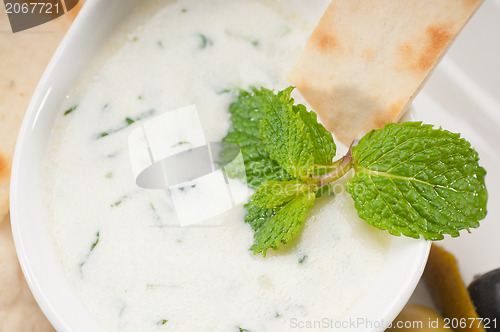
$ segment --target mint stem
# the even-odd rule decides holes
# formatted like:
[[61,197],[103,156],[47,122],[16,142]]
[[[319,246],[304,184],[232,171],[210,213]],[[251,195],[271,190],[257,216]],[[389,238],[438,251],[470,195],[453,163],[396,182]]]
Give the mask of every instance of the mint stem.
[[342,157],[340,165],[330,172],[324,174],[317,177],[318,181],[317,182],[319,187],[322,187],[340,178],[346,174],[352,167],[352,159],[351,152],[350,148],[346,155]]
[[348,151],[345,156],[344,156],[336,162],[334,164],[336,167],[331,171],[327,173],[314,177],[318,186],[318,187],[322,187],[342,177],[353,167],[351,151],[352,147],[356,145],[360,140],[354,140],[350,147]]

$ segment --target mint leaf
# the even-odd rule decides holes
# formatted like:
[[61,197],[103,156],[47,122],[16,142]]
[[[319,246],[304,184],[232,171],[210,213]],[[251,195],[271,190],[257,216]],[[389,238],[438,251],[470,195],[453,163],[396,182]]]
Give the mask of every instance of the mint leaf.
[[272,208],[264,208],[254,204],[251,199],[245,206],[247,213],[245,217],[245,222],[249,224],[253,231],[257,231],[266,221],[277,213],[283,206],[279,206]]
[[265,145],[260,138],[255,137],[243,132],[230,132],[224,139],[222,145],[223,148],[220,154],[221,159],[227,163],[233,160],[241,150],[243,158],[247,180],[247,184],[254,189],[264,182],[274,180],[288,180],[293,178],[289,174],[285,172],[279,164],[275,160],[270,159],[269,155],[265,149]]
[[272,181],[266,182],[259,186],[250,199],[255,205],[265,208],[273,208],[281,205],[289,201],[298,195],[299,195],[310,189],[310,186],[303,182],[298,180],[293,180],[289,181],[282,181],[284,182]]
[[362,138],[357,146],[352,148],[352,155],[356,174],[348,183],[346,188],[354,200],[358,215],[370,224],[378,228],[387,230],[394,235],[404,235],[415,238],[422,236],[426,239],[433,240],[443,239],[443,234],[449,234],[454,237],[459,236],[459,230],[479,227],[479,221],[486,216],[487,193],[484,181],[486,171],[478,165],[478,154],[465,139],[454,133],[417,122],[407,122],[402,124],[389,123],[382,129],[372,131]]
[[244,161],[246,172],[247,184],[254,189],[264,182],[274,180],[288,180],[293,179],[275,160],[271,159],[266,149],[266,146],[259,136],[260,122],[265,116],[263,109],[268,106],[274,95],[272,91],[264,88],[258,89],[252,87],[250,92],[240,90],[237,101],[231,104],[229,110],[231,114],[232,127],[229,133],[223,140],[222,150],[220,156],[226,163],[232,161],[241,150]]
[[269,218],[262,223],[254,235],[254,243],[250,249],[253,250],[254,254],[261,253],[265,258],[266,252],[270,247],[276,250],[282,245],[286,244],[296,236],[298,232],[305,222],[308,212],[313,205],[316,197],[315,193],[311,191],[307,191],[288,202],[281,207]]
[[231,119],[234,131],[239,132],[243,132],[254,137],[259,138],[259,134],[260,122],[265,116],[263,109],[268,106],[275,95],[272,90],[262,88],[258,89],[251,86],[250,91],[240,90],[239,92],[237,101],[231,104],[229,110],[231,114]]
[[294,111],[294,100],[290,97],[293,87],[289,87],[272,97],[267,107],[264,108],[265,116],[261,121],[260,126],[260,136],[266,144],[266,150],[269,154],[271,158],[277,161],[281,167],[294,177],[303,180],[307,180],[314,171],[314,148],[308,128],[298,113]]
[[294,110],[297,112],[304,123],[313,143],[314,150],[313,154],[314,156],[314,163],[318,165],[328,166],[332,164],[332,161],[336,154],[336,146],[334,142],[332,134],[320,123],[318,123],[317,114],[312,111],[308,112],[305,106],[301,104],[294,106]]
[[[264,141],[260,136],[260,121],[267,117],[264,110],[270,106],[274,100],[280,98],[271,90],[253,87],[248,91],[240,90],[237,101],[230,105],[232,127],[229,133],[223,140],[223,149],[220,155],[226,163],[232,160],[241,150],[245,162],[247,182],[250,187],[255,189],[262,183],[273,180],[283,181],[293,179],[291,175],[281,167],[279,163],[270,157]],[[300,118],[304,124],[304,131],[309,134],[314,153],[313,158],[314,165],[329,166],[335,155],[336,149],[332,135],[318,122],[316,113],[307,111],[304,105],[293,105],[293,99],[289,98],[293,87],[290,87],[286,98],[292,111],[299,116],[293,115],[296,119]],[[319,173],[327,172],[328,168],[314,170]],[[290,111],[289,106],[283,110]]]

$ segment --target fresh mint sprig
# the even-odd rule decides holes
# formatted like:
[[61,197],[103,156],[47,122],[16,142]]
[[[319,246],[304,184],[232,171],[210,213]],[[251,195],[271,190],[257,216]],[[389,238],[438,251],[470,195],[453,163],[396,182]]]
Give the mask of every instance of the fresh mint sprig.
[[[418,122],[390,123],[382,129],[372,131],[362,138],[356,146],[351,147],[345,156],[334,162],[336,148],[332,135],[317,120],[316,113],[307,111],[304,105],[295,105],[291,95],[293,86],[277,93],[264,88],[240,91],[237,101],[230,106],[232,129],[222,142],[236,144],[243,155],[248,186],[256,190],[246,205],[247,213],[245,219],[255,232],[252,250],[265,256],[269,248],[277,249],[294,238],[305,222],[308,212],[314,204],[315,198],[321,195],[330,183],[342,177],[353,167],[355,173],[345,187],[353,199],[359,216],[370,224],[392,234],[432,240],[442,239],[444,233],[459,237],[459,230],[477,228],[486,214],[487,192],[484,181],[486,172],[478,163],[479,158],[477,153],[466,140],[451,132]],[[237,151],[228,143],[221,152],[222,159],[229,160]]]

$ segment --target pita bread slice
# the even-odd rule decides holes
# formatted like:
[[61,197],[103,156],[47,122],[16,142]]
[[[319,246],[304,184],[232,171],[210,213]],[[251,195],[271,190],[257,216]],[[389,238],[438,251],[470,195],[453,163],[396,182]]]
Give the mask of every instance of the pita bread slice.
[[482,0],[333,0],[313,32],[305,48],[289,73],[289,78],[318,114],[327,128],[345,145],[349,145],[353,140],[362,136],[371,130],[383,127],[386,123],[397,121],[404,109],[412,100],[454,39],[482,2]]
[[55,331],[38,306],[23,276],[17,257],[11,232],[9,215],[8,214],[0,224],[0,324],[0,331],[25,331],[50,332]]
[[30,99],[43,72],[54,52],[79,10],[81,3],[76,8],[64,15],[50,22],[22,32],[12,33],[6,12],[0,10],[0,61],[1,65],[0,76],[0,222],[9,210],[9,195],[10,173],[14,149],[20,126]]

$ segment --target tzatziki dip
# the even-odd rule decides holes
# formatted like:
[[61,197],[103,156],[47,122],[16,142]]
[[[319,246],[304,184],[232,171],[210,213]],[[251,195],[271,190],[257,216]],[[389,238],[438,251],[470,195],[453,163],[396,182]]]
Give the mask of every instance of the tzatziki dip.
[[332,195],[319,198],[298,238],[279,251],[269,250],[266,257],[253,254],[249,249],[253,242],[253,231],[244,221],[245,209],[241,203],[205,224],[180,227],[169,189],[146,189],[138,186],[130,164],[128,137],[135,128],[161,114],[195,104],[206,141],[220,142],[229,129],[229,105],[235,101],[238,89],[253,86],[277,90],[290,86],[285,76],[309,37],[325,5],[319,6],[316,18],[303,16],[300,1],[248,0],[229,1],[217,0],[150,1],[140,5],[118,29],[73,86],[54,124],[46,156],[44,188],[50,227],[61,263],[75,291],[88,310],[110,331],[216,331],[239,332],[288,331],[299,323],[326,319],[339,320],[371,284],[380,268],[387,252],[388,236],[358,218],[351,197],[338,185]]

